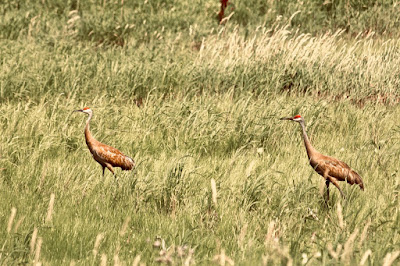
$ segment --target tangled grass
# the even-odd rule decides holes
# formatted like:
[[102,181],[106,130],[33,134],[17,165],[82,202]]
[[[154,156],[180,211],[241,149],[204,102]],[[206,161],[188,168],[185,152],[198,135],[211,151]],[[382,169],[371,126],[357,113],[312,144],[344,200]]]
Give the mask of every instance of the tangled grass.
[[[278,21],[274,25],[244,28],[240,21],[247,16],[241,3],[236,5],[235,14],[222,26],[194,23],[186,27],[183,20],[176,19],[185,7],[168,0],[162,9],[156,3],[118,6],[115,10],[104,7],[81,3],[81,11],[69,13],[60,1],[43,1],[48,8],[34,20],[30,14],[17,20],[11,28],[6,27],[13,16],[8,12],[22,13],[8,0],[7,14],[2,19],[3,29],[0,44],[1,69],[0,74],[0,210],[0,262],[4,264],[30,263],[53,264],[152,264],[156,263],[191,264],[377,264],[390,265],[398,262],[400,244],[398,231],[400,227],[399,140],[399,40],[364,33],[352,37],[342,30],[309,35],[294,27],[296,16],[292,17],[290,26],[284,26]],[[328,208],[322,198],[324,182],[309,165],[297,125],[282,122],[277,118],[298,113],[305,117],[312,143],[320,152],[342,159],[360,173],[365,183],[366,191],[341,183],[346,201],[334,189]],[[90,105],[94,112],[91,130],[98,140],[115,147],[136,160],[137,168],[130,172],[117,171],[117,180],[108,173],[102,178],[101,168],[91,157],[85,145],[83,131],[85,118],[71,111]],[[115,35],[113,21],[93,12],[87,17],[87,9],[115,13],[120,19],[138,10],[137,22],[117,28],[123,33]],[[207,1],[204,8],[210,15],[218,4]],[[102,29],[95,30],[86,28],[90,19],[103,21],[92,25]],[[41,2],[30,1],[22,10],[37,7]],[[113,45],[111,36],[123,39],[123,45]],[[148,25],[142,21],[144,14],[161,15],[149,18]],[[77,2],[71,1],[72,9],[77,10]]]

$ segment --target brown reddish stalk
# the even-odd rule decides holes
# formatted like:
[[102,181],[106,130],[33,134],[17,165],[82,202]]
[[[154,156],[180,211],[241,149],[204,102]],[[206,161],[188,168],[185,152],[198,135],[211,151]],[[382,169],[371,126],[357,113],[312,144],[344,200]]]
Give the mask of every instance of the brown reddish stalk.
[[218,15],[219,20],[220,24],[221,22],[224,17],[224,12],[228,4],[228,0],[221,0],[221,9]]

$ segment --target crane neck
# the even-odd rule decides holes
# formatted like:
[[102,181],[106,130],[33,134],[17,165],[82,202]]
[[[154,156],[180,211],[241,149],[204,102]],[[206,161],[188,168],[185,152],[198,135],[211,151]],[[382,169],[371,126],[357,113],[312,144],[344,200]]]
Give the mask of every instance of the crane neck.
[[93,143],[95,140],[92,135],[90,131],[90,127],[89,124],[93,114],[91,113],[90,112],[88,119],[87,118],[84,134],[85,132],[85,139],[87,144],[89,148],[91,148]]
[[311,159],[312,155],[317,152],[315,148],[312,146],[307,134],[304,122],[302,121],[300,124],[302,129],[302,133],[305,146],[307,153],[309,159]]

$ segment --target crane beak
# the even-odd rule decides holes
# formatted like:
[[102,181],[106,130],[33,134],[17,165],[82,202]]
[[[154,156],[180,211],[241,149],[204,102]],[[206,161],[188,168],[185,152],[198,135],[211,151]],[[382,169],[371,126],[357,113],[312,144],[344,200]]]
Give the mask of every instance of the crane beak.
[[282,117],[284,118],[280,118],[280,120],[293,120],[293,117]]
[[76,110],[72,112],[83,112],[82,108],[81,110]]

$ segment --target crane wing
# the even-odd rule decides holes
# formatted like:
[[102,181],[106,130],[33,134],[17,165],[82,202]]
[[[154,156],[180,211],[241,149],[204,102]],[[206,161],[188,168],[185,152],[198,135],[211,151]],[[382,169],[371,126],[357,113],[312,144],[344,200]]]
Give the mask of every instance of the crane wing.
[[348,181],[346,182],[352,185],[355,184],[358,184],[362,190],[364,188],[362,179],[361,178],[359,174],[353,170],[345,163],[332,157],[326,156],[325,157],[323,162],[325,165],[326,169],[328,169],[328,175],[340,181]]
[[110,146],[103,144],[99,144],[95,149],[96,155],[103,161],[110,164],[114,167],[119,167],[124,170],[130,170],[134,167],[134,163],[133,159],[125,155],[120,151],[117,149]]

